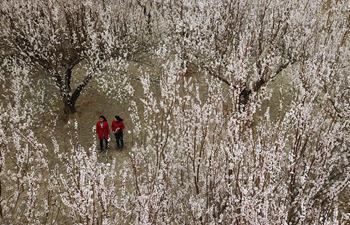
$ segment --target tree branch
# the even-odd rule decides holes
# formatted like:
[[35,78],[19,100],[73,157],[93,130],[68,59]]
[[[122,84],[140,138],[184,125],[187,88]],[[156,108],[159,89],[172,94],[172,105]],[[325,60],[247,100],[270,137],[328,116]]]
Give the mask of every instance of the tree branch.
[[73,93],[71,97],[71,102],[74,103],[75,103],[79,96],[80,96],[81,92],[88,84],[92,78],[93,77],[93,73],[89,73],[84,79],[82,83],[78,85],[74,92]]
[[241,91],[239,99],[239,104],[242,105],[246,105],[248,102],[252,93],[255,92],[257,92],[270,81],[277,76],[285,69],[290,65],[294,64],[297,61],[294,59],[292,60],[287,62],[279,65],[277,69],[274,73],[274,74],[267,77],[266,76],[267,70],[263,71],[265,72],[254,84],[252,90],[247,86]]
[[229,86],[231,86],[231,84],[228,80],[223,77],[219,76],[218,74],[208,67],[206,66],[201,67],[209,73],[209,75],[210,75],[215,78],[221,81]]

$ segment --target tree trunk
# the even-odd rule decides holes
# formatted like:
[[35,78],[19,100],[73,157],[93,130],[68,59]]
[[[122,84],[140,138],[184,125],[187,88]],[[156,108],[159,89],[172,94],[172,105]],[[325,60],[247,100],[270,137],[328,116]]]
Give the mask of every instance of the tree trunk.
[[71,101],[71,98],[67,98],[69,99],[65,99],[63,100],[64,104],[64,113],[68,115],[71,114],[75,113],[76,111],[75,105],[76,101]]
[[93,75],[92,73],[87,74],[83,81],[75,88],[73,92],[70,83],[71,83],[72,73],[73,66],[68,66],[68,67],[65,74],[64,81],[63,78],[57,73],[52,76],[55,78],[56,86],[59,88],[61,95],[64,107],[64,112],[66,115],[73,114],[77,111],[75,106],[76,102],[80,95],[82,91],[88,84],[91,79],[92,79]]

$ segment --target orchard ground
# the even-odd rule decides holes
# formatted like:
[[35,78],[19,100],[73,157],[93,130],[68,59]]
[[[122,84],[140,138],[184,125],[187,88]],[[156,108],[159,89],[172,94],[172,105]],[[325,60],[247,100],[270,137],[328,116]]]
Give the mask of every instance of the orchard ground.
[[[38,126],[34,130],[37,138],[48,147],[48,159],[49,163],[56,164],[50,157],[50,153],[53,149],[51,133],[54,134],[62,151],[73,147],[74,143],[69,142],[72,140],[84,147],[88,155],[93,151],[99,151],[98,146],[98,141],[95,132],[95,125],[100,115],[105,115],[110,125],[115,115],[120,115],[124,120],[126,127],[124,135],[125,148],[121,151],[116,149],[115,136],[111,133],[110,147],[107,152],[99,153],[98,158],[100,162],[109,163],[115,162],[119,171],[124,166],[128,166],[130,158],[129,156],[130,150],[138,138],[133,135],[132,131],[133,125],[129,113],[129,98],[118,98],[118,96],[109,96],[99,90],[99,85],[95,82],[91,82],[87,89],[86,89],[78,100],[76,106],[77,112],[67,118],[63,113],[62,104],[58,99],[51,104],[46,105],[52,109],[51,113],[43,114],[38,114],[42,125]],[[282,101],[287,108],[293,97],[293,91],[291,88],[291,79],[287,74],[291,73],[288,71],[269,83],[267,88],[272,89],[272,95],[271,99],[264,103],[262,109],[254,116],[257,124],[263,117],[264,113],[268,107],[273,120],[278,119],[282,112],[275,110]],[[142,103],[140,100],[143,96],[143,91],[141,83],[138,79],[137,70],[133,67],[130,72],[135,79],[131,79],[131,84],[136,92],[132,98],[138,104],[139,110],[142,110]],[[199,82],[203,89],[203,98],[206,94],[204,83],[201,78],[198,74],[190,74],[194,82]],[[153,81],[152,86],[154,93],[158,93],[159,84]],[[342,202],[346,202],[348,194],[344,193]],[[120,178],[116,177],[117,183]],[[185,77],[182,79],[187,79],[190,77]],[[77,123],[77,129],[74,128]],[[64,221],[66,218],[60,218]],[[350,208],[345,211],[349,212]],[[161,97],[158,94],[157,98]]]
[[[51,146],[51,139],[48,135],[50,129],[54,129],[54,134],[61,147],[69,148],[73,146],[66,140],[74,140],[76,132],[78,136],[78,143],[87,149],[96,144],[95,150],[98,151],[98,141],[95,131],[95,127],[100,115],[104,115],[107,119],[110,126],[115,115],[120,115],[124,120],[126,128],[124,134],[124,139],[125,145],[123,150],[117,150],[114,136],[112,132],[108,151],[100,154],[101,161],[110,161],[115,158],[118,165],[128,160],[128,153],[137,138],[132,133],[133,124],[129,115],[129,99],[116,96],[109,96],[100,90],[97,82],[91,82],[78,100],[76,105],[77,113],[67,116],[63,114],[62,104],[58,99],[51,105],[53,113],[48,113],[41,116],[43,121],[42,126],[36,127],[35,132],[40,140],[48,146]],[[282,98],[287,108],[292,98],[292,90],[290,84],[291,81],[287,74],[284,74],[268,84],[268,88],[272,88],[272,98],[264,104],[262,108],[255,116],[256,122],[260,120],[268,107],[270,111],[272,119],[277,119],[282,112],[275,112],[274,109],[279,107]],[[131,84],[136,92],[132,98],[138,105],[138,109],[142,111],[142,103],[140,100],[143,96],[143,90],[137,74],[137,68],[132,66],[128,73],[132,74]],[[192,78],[194,82],[199,82],[205,99],[206,91],[205,83],[200,76],[192,71],[187,77],[182,78],[187,79]],[[159,78],[156,77],[150,86],[153,88],[154,93],[158,93],[159,84],[155,81]],[[78,130],[74,129],[71,123],[78,123]],[[155,72],[157,68],[150,68]],[[161,97],[158,94],[157,98]]]
[[[120,98],[117,96],[109,96],[99,89],[99,84],[94,80],[82,94],[78,100],[76,105],[77,113],[68,116],[64,115],[61,100],[57,99],[46,106],[51,113],[38,114],[42,123],[34,129],[35,134],[39,141],[48,147],[48,160],[52,165],[56,165],[55,157],[50,157],[54,147],[52,142],[51,133],[54,135],[60,147],[60,151],[66,151],[74,146],[73,140],[84,148],[88,155],[93,151],[99,152],[99,145],[95,130],[96,123],[100,115],[105,115],[110,126],[115,115],[120,115],[124,120],[126,128],[124,134],[124,141],[125,145],[123,150],[117,150],[114,136],[111,132],[111,136],[109,148],[106,152],[98,153],[98,158],[100,162],[109,163],[115,162],[119,171],[124,166],[128,166],[130,158],[129,154],[131,148],[135,143],[139,137],[134,136],[132,132],[133,124],[129,114],[130,98]],[[269,106],[272,119],[277,119],[282,112],[274,112],[274,108],[278,108],[282,97],[287,108],[292,98],[291,81],[290,77],[285,73],[270,83],[268,88],[272,88],[272,96],[270,100],[263,105],[262,109],[256,114],[255,118],[257,123],[263,116],[265,111]],[[144,97],[142,83],[138,80],[139,76],[137,66],[130,66],[128,72],[131,77],[130,81],[135,91],[132,98],[137,104],[139,111],[142,111],[142,102],[139,100]],[[203,98],[207,97],[205,83],[202,76],[190,69],[188,76],[184,76],[183,79],[193,79],[193,82],[198,82],[202,89]],[[151,84],[153,91],[158,99],[160,97],[158,93],[159,85],[157,81],[159,78],[159,69],[155,68],[154,64],[148,62],[148,65],[153,65],[149,69],[156,74]],[[49,93],[56,91],[55,87],[52,86],[45,90]],[[79,82],[80,73],[77,80]],[[142,117],[142,112],[138,114]],[[77,123],[77,129],[74,127]],[[141,121],[144,118],[140,117]]]

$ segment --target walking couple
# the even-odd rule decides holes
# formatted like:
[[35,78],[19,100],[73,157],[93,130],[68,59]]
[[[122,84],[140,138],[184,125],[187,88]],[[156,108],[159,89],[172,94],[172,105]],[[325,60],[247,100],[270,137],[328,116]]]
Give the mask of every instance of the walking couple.
[[[96,132],[98,137],[100,141],[100,151],[103,151],[108,148],[108,146],[110,138],[110,132],[108,123],[106,118],[102,115],[99,117],[99,121],[96,124]],[[117,147],[118,149],[122,149],[124,145],[123,136],[123,130],[125,127],[123,121],[124,120],[118,115],[113,119],[111,127],[113,133],[114,133],[116,140]]]

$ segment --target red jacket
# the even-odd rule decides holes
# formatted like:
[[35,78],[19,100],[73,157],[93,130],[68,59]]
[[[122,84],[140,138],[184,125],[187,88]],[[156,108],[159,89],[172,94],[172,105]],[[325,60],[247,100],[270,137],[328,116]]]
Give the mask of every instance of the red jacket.
[[123,121],[117,121],[113,120],[112,123],[112,132],[116,132],[116,131],[118,127],[120,132],[121,131],[125,128]]
[[104,121],[103,123],[103,127],[101,127],[101,123],[99,120],[96,124],[96,132],[98,136],[99,139],[102,140],[104,138],[108,139],[109,137],[109,126],[107,121]]

